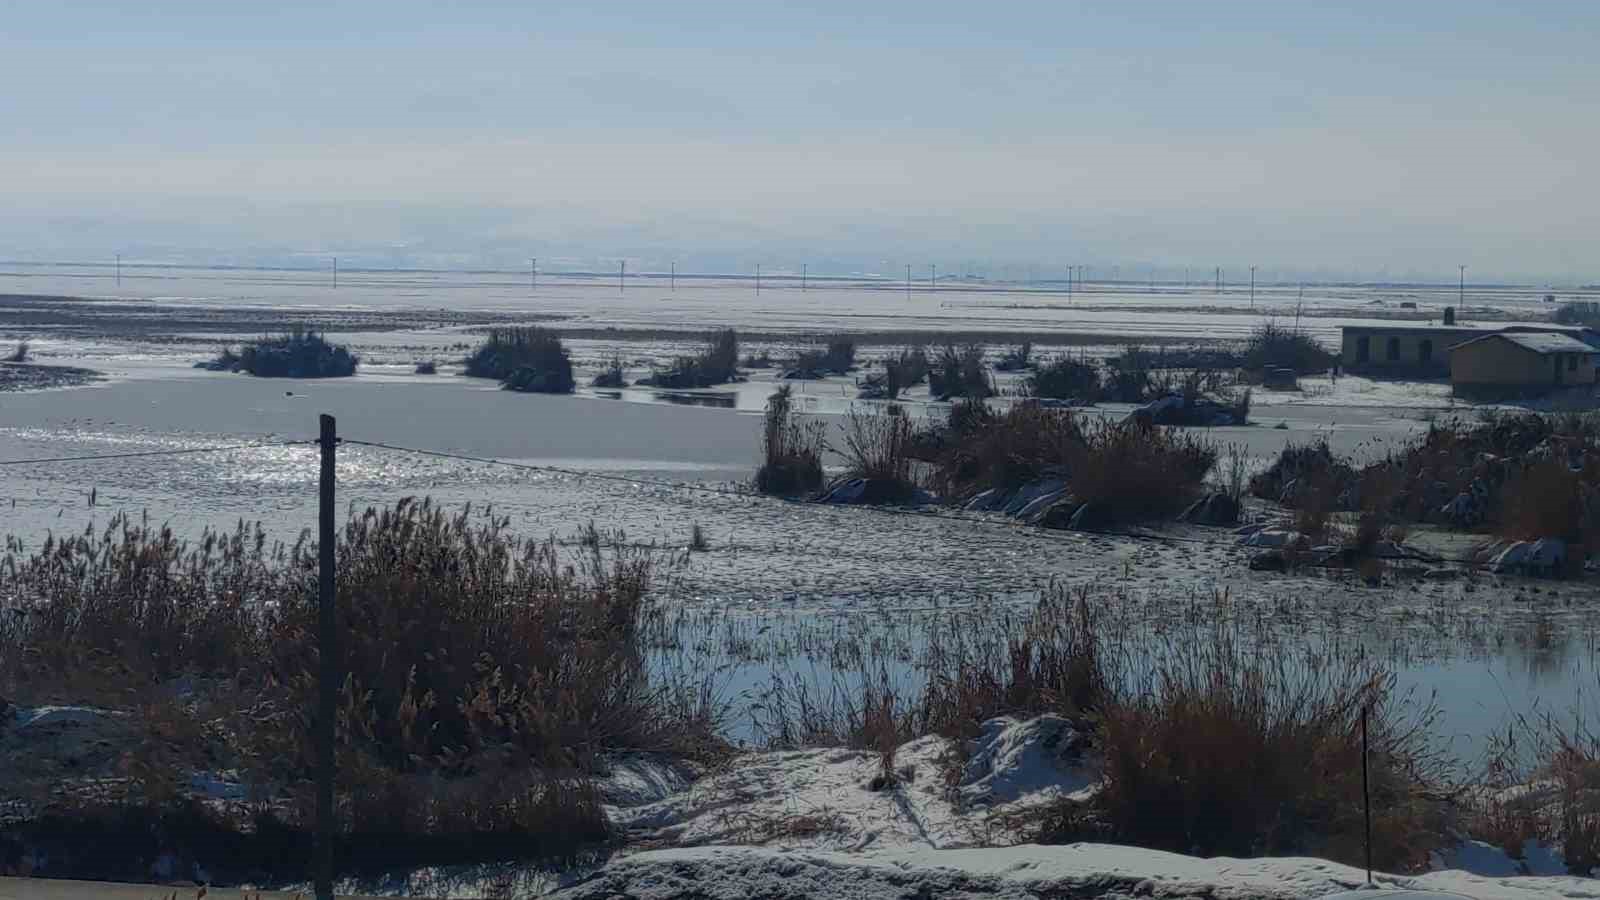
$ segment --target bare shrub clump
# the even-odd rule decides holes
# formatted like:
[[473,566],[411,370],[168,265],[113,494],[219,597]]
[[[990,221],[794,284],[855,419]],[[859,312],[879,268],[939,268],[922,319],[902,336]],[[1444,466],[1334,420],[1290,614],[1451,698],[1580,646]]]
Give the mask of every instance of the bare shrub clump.
[[1103,392],[1100,368],[1085,360],[1063,356],[1039,366],[1029,375],[1025,383],[1026,394],[1031,397],[1080,401],[1086,403],[1091,403],[1100,399]]
[[818,421],[803,422],[793,408],[792,389],[784,384],[767,401],[762,434],[763,462],[756,475],[756,489],[765,494],[788,495],[815,491],[822,486],[824,475],[822,460],[824,445],[824,426]]
[[658,369],[641,383],[663,388],[688,389],[709,387],[739,381],[739,343],[736,331],[730,328],[714,332],[708,336],[706,346],[699,354],[678,357],[666,369]]
[[912,468],[913,424],[901,408],[891,405],[881,414],[851,409],[842,425],[842,442],[834,450],[845,459],[847,479],[864,479],[870,486],[868,502],[899,502],[909,498],[916,490]]
[[505,389],[536,393],[571,393],[575,388],[571,359],[556,332],[535,326],[491,329],[485,339],[466,360],[464,373],[470,377],[492,378],[500,381]]
[[1297,376],[1325,372],[1335,363],[1335,356],[1312,337],[1300,331],[1284,327],[1273,320],[1268,320],[1256,328],[1246,341],[1243,357],[1243,366],[1250,369],[1279,368],[1293,370]]
[[9,363],[18,364],[27,362],[30,357],[30,343],[26,340],[22,340],[17,343],[13,349],[2,361]]
[[931,394],[937,398],[945,400],[958,397],[980,400],[994,395],[994,390],[986,369],[984,358],[984,346],[974,343],[958,348],[952,344],[947,344],[933,363],[927,374]]
[[620,355],[614,355],[606,363],[604,368],[592,379],[592,386],[597,388],[616,389],[627,387],[628,383],[625,376],[625,369]]

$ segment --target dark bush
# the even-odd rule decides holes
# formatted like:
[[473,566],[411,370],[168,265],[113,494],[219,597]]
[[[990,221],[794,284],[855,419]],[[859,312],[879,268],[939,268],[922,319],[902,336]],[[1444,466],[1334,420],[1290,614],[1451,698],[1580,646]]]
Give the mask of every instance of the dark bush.
[[1102,391],[1100,368],[1086,361],[1063,356],[1037,367],[1028,377],[1024,385],[1027,393],[1031,397],[1081,401],[1089,404],[1100,399]]
[[684,389],[702,388],[725,384],[739,380],[738,363],[738,338],[734,329],[726,329],[710,334],[707,347],[696,356],[679,356],[667,369],[659,369],[641,383],[663,388]]
[[472,377],[492,378],[500,380],[506,389],[540,393],[571,393],[575,388],[572,364],[559,336],[547,329],[531,326],[490,330],[486,339],[465,362],[465,374]]
[[928,373],[930,392],[936,399],[946,400],[956,397],[980,399],[992,396],[994,392],[984,364],[984,347],[979,344],[968,344],[958,350],[955,346],[947,344],[931,367]]
[[823,447],[823,425],[819,422],[801,422],[793,410],[791,388],[784,384],[767,400],[763,426],[763,463],[756,476],[756,487],[761,493],[786,496],[818,490],[822,485],[824,474],[821,459]]
[[331,344],[318,332],[297,327],[286,335],[265,337],[246,345],[235,355],[227,348],[217,359],[215,366],[262,377],[313,378],[352,376],[360,360],[344,346]]
[[996,364],[995,369],[1002,372],[1010,372],[1027,370],[1032,367],[1032,343],[1025,340],[1022,344],[1006,352]]
[[1269,320],[1256,328],[1247,340],[1243,357],[1243,366],[1252,369],[1279,368],[1292,370],[1298,375],[1314,374],[1328,371],[1336,361],[1336,356],[1307,334],[1278,325],[1274,320]]
[[1572,301],[1562,303],[1552,315],[1552,320],[1558,324],[1574,326],[1583,326],[1600,328],[1600,302],[1590,301]]
[[929,363],[925,349],[920,346],[903,350],[896,356],[885,361],[885,380],[888,399],[896,399],[901,392],[926,380],[929,373]]
[[622,361],[620,355],[613,355],[604,368],[592,379],[592,386],[598,388],[620,389],[628,386]]

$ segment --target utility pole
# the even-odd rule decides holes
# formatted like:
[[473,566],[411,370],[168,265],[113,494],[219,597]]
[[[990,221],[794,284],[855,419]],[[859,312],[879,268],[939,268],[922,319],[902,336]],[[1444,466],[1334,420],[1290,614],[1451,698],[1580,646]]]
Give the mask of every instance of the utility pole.
[[318,900],[333,900],[333,868],[335,754],[337,695],[340,682],[338,661],[335,574],[335,488],[337,431],[335,417],[323,413],[320,418],[319,549],[318,605],[319,706],[317,718],[316,745],[318,761],[316,805],[317,809],[316,876],[315,893]]
[[930,291],[937,291],[936,276],[936,264],[930,264]]
[[1067,273],[1068,277],[1067,282],[1069,304],[1072,298],[1074,286],[1074,281],[1073,277],[1075,266],[1069,265]]
[[537,281],[537,258],[532,258],[530,261],[530,290],[536,289]]
[[120,270],[121,254],[117,254],[116,259],[116,284],[120,287],[121,279]]
[[1251,277],[1250,284],[1250,305],[1253,310],[1255,295],[1255,275],[1257,267],[1253,264],[1250,268]]
[[802,290],[804,293],[807,289],[807,277],[808,265],[803,262],[802,269]]
[[911,268],[910,264],[906,264],[906,294],[908,299],[910,299],[912,291]]
[[755,293],[759,295],[761,283],[761,267],[758,262],[755,267]]
[[625,291],[625,272],[626,264],[624,259],[619,262],[619,292]]
[[671,261],[671,268],[669,278],[669,288],[670,292],[675,292],[675,261]]
[[1221,290],[1221,271],[1220,267],[1216,267],[1215,272],[1215,284],[1214,288],[1215,292],[1220,294]]
[[338,283],[338,261],[336,256],[332,258],[333,278],[333,288],[337,289]]
[[1461,311],[1461,308],[1464,304],[1464,275],[1465,265],[1458,266],[1459,272],[1458,297],[1458,316]]

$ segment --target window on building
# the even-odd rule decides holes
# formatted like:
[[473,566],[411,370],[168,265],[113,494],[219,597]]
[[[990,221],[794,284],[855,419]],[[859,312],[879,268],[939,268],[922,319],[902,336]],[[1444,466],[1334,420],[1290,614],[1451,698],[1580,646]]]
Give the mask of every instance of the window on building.
[[1419,345],[1419,363],[1426,364],[1431,362],[1433,353],[1433,344],[1431,339],[1423,339]]
[[1398,338],[1389,338],[1387,346],[1387,359],[1392,362],[1399,361],[1401,357],[1400,350],[1400,342]]

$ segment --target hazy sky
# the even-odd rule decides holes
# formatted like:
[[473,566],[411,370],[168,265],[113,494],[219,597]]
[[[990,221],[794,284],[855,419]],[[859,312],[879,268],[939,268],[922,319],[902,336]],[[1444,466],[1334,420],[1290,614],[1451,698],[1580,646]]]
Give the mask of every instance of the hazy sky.
[[1600,279],[1600,53],[1600,4],[1585,2],[971,2],[450,2],[48,2],[0,2],[0,258],[80,259],[113,252],[234,262],[330,252],[377,263],[516,264],[532,255],[576,264],[626,256],[648,266],[674,258],[708,266],[831,264],[893,270],[904,262],[1290,267],[1367,276],[1490,274]]

